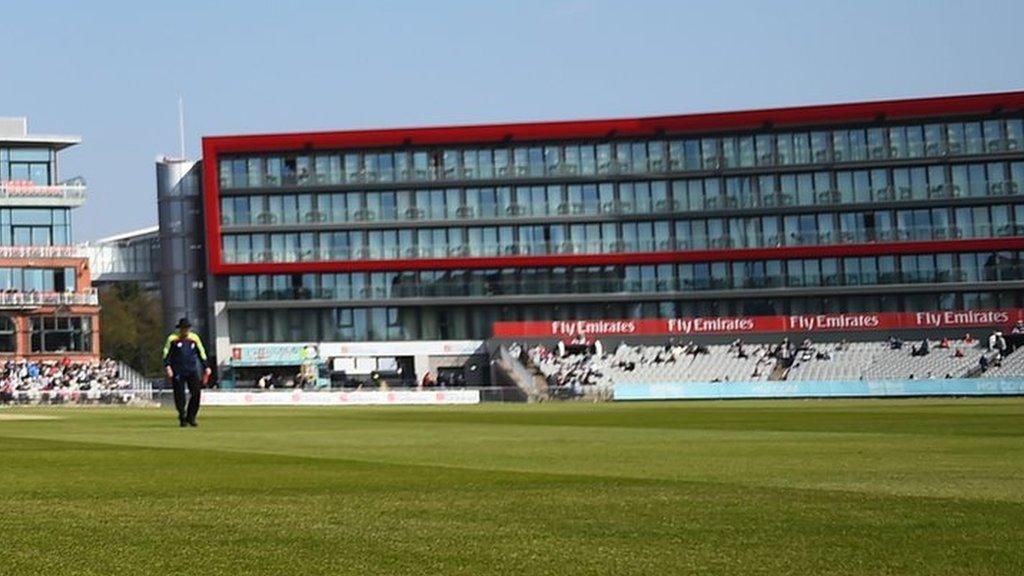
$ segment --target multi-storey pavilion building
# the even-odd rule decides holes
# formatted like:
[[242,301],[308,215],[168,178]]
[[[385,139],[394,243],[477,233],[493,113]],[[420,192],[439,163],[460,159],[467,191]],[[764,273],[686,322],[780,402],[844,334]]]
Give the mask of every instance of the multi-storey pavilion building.
[[98,317],[99,308],[96,293],[91,287],[91,275],[86,251],[72,243],[72,210],[85,203],[86,187],[81,177],[63,181],[59,177],[59,152],[82,141],[79,137],[29,134],[26,118],[0,118],[0,356],[10,358],[94,360],[99,358]]
[[[497,321],[753,316],[1019,308],[1024,284],[1024,92],[628,119],[216,137],[204,138],[203,204],[219,357],[223,366],[243,361],[255,345],[268,363],[278,356],[265,345],[290,344],[298,356],[319,345],[321,357],[352,353],[371,343],[374,354],[415,358],[416,373],[430,365],[425,357],[444,354],[444,343],[477,342],[490,337]],[[472,350],[472,345],[450,345],[455,357]]]

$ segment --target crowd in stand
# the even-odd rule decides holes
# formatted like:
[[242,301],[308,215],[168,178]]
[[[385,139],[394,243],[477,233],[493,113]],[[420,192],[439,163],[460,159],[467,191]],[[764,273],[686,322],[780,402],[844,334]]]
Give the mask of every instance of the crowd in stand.
[[746,348],[741,340],[738,339],[730,345],[730,353],[735,353],[737,358],[741,359],[754,358],[756,361],[751,377],[755,379],[768,375],[775,365],[776,355],[769,344],[754,345],[752,353]]
[[79,363],[65,359],[60,361],[49,361],[41,362],[21,360],[9,360],[3,364],[0,374],[0,404],[25,403],[38,400],[50,403],[75,402],[89,400],[102,400],[112,396],[112,392],[130,389],[132,385],[121,376],[118,363],[112,359],[94,363]]
[[665,346],[660,348],[651,356],[641,354],[644,346],[630,346],[623,342],[618,347],[616,356],[626,356],[623,352],[630,350],[636,354],[629,356],[634,359],[616,361],[614,365],[628,372],[636,370],[637,365],[652,364],[673,364],[678,362],[688,355],[696,356],[710,353],[707,346],[694,344],[693,342],[683,345],[671,338]]
[[256,387],[262,390],[265,389],[271,390],[278,389],[304,389],[314,384],[308,376],[300,372],[291,377],[283,376],[274,372],[270,372],[261,376],[256,383]]
[[788,364],[791,361],[803,361],[818,360],[829,361],[833,359],[835,354],[849,349],[850,344],[845,339],[835,343],[816,343],[807,337],[798,345],[787,337],[771,348],[770,356]]
[[[572,395],[580,395],[583,391],[584,387],[598,385],[603,379],[603,373],[595,364],[595,359],[600,359],[601,355],[591,354],[584,354],[564,355],[564,344],[558,347],[554,350],[550,350],[541,345],[530,348],[527,352],[530,361],[536,366],[554,363],[557,367],[557,371],[545,375],[549,389],[563,390]],[[586,340],[575,339],[569,345],[574,346],[586,345]],[[516,349],[521,353],[521,348],[516,345]]]
[[[713,350],[706,345],[693,342],[683,343],[673,339],[661,346],[630,345],[623,342],[612,352],[605,356],[602,343],[598,340],[588,341],[585,336],[578,336],[567,342],[559,342],[551,348],[536,344],[523,353],[523,347],[516,343],[510,344],[509,351],[513,357],[522,359],[536,367],[545,378],[549,389],[568,396],[581,396],[586,390],[609,385],[615,374],[632,373],[647,370],[657,370],[677,366],[679,370],[684,370],[699,358],[711,355]],[[762,379],[768,376],[775,365],[775,351],[770,344],[747,345],[737,338],[724,352],[728,358],[745,361],[743,377]],[[731,378],[726,375],[713,381],[727,381]],[[723,353],[722,347],[716,347],[716,355]]]
[[[855,378],[898,377],[900,364],[911,378],[949,378],[981,375],[991,368],[1000,366],[1019,341],[1011,344],[1001,331],[995,331],[984,341],[979,341],[968,333],[957,339],[924,340],[907,343],[895,335],[885,342],[851,344],[846,341],[819,343],[806,339],[799,343],[787,337],[774,344],[748,344],[739,339],[726,346],[710,346],[691,341],[685,344],[672,339],[660,346],[621,344],[606,356],[601,342],[578,336],[568,341],[561,341],[552,346],[536,345],[525,349],[517,342],[509,346],[511,355],[538,369],[547,382],[549,389],[563,390],[572,395],[579,395],[588,387],[606,385],[621,378],[634,378],[633,373],[673,374],[693,378],[708,366],[720,366],[715,359],[723,360],[718,371],[728,374],[719,378],[709,373],[709,382],[724,382],[730,380],[728,372],[743,380],[785,379],[789,366],[831,365],[840,355],[851,368],[838,370]],[[870,357],[882,358],[873,346],[905,354],[909,359],[902,362],[892,351],[883,363],[892,364],[895,368],[871,365]],[[1011,334],[1018,336],[1024,334],[1024,320],[1013,325]],[[837,369],[823,369],[824,373],[835,376]],[[709,354],[715,355],[703,362],[696,361]],[[815,376],[805,370],[801,377]]]
[[[988,338],[988,350],[994,354],[990,355],[984,355],[979,359],[981,373],[987,372],[991,368],[998,368],[1002,366],[1003,359],[1013,350],[1008,345],[1005,337],[1002,332],[996,331]],[[1024,322],[1018,321],[1012,330],[1012,334],[1024,334]]]
[[[635,370],[639,361],[641,365],[648,364],[654,365],[671,364],[688,362],[693,357],[711,354],[711,350],[707,345],[690,342],[683,344],[674,339],[670,339],[663,347],[659,347],[656,353],[652,356],[643,354],[643,346],[630,346],[621,342],[615,356],[624,356],[620,353],[625,349],[632,348],[634,355],[638,360],[619,360],[613,365],[627,372]],[[741,339],[737,339],[730,343],[726,352],[728,357],[739,359],[755,359],[754,367],[751,377],[757,378],[767,373],[773,364],[772,358],[774,353],[772,348],[769,344],[747,345]]]
[[[992,367],[1000,367],[1004,358],[1014,349],[1008,343],[1002,331],[997,330],[991,333],[987,340],[987,344],[980,342],[969,333],[958,339],[943,338],[937,341],[925,338],[916,343],[907,343],[897,336],[891,336],[885,344],[890,351],[903,351],[909,349],[907,353],[911,358],[923,358],[938,354],[938,358],[949,358],[962,359],[969,355],[977,357],[978,372],[983,373]],[[833,360],[833,352],[843,351],[848,345],[845,340],[838,344],[814,344],[807,340],[792,354],[786,352],[787,340],[780,345],[778,354],[780,359],[792,359],[798,362],[807,362],[813,360]],[[938,377],[951,378],[957,376],[951,372],[937,373],[929,371],[923,375],[927,378]],[[1024,334],[1024,322],[1017,322],[1012,331],[1013,334]],[[910,374],[909,378],[913,379],[915,374]]]

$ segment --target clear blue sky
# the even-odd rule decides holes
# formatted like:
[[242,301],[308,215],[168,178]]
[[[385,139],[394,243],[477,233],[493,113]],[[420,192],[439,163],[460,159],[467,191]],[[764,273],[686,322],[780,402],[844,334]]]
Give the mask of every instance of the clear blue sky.
[[1016,89],[1024,88],[1024,1],[983,1],[657,1],[438,1],[378,2],[281,0],[137,2],[70,1],[4,2],[0,24],[0,115],[28,115],[33,132],[81,134],[85,142],[64,155],[63,176],[84,175],[90,183],[90,198],[75,220],[76,240],[86,240],[155,223],[154,157],[177,151],[177,94],[185,97],[188,150],[197,156],[201,135],[665,114]]

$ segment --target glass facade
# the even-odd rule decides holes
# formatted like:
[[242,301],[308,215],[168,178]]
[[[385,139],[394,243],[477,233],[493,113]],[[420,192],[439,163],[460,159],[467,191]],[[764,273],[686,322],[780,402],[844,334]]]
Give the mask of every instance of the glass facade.
[[[480,339],[489,337],[494,321],[975,309],[1020,306],[1024,271],[1020,241],[1024,234],[1024,119],[1001,113],[985,117],[779,130],[566,141],[260,153],[219,156],[213,166],[219,182],[222,264],[320,263],[309,272],[229,274],[217,278],[217,300],[227,301],[231,341],[246,342]],[[557,267],[487,262],[488,270],[459,264],[459,258],[553,256],[591,255],[580,263]],[[773,255],[773,248],[834,245],[837,254],[794,259],[792,250]],[[882,253],[870,244],[944,241],[931,250],[914,245]],[[599,255],[643,254],[636,264],[602,264]],[[322,263],[345,262],[348,270],[366,263],[365,271],[325,273]],[[961,244],[949,241],[1006,238],[1010,245]],[[401,262],[420,259],[444,261],[421,271]],[[812,298],[792,289],[821,288]],[[700,251],[765,249],[756,253]],[[858,245],[853,253],[838,246]]]
[[1024,200],[1015,204],[944,206],[882,210],[795,213],[728,217],[548,224],[362,229],[321,232],[277,232],[222,235],[223,257],[227,263],[368,260],[529,255],[638,253],[735,248],[762,248],[838,244],[1024,236]]
[[952,201],[976,198],[1012,199],[1024,194],[1024,161],[995,162],[849,170],[839,170],[684,179],[494,187],[474,187],[309,193],[231,195],[220,198],[221,224],[226,227],[361,224],[380,222],[411,223],[425,221],[558,218],[573,216],[637,216],[724,210],[734,211],[796,207],[835,208],[848,205],[916,201]]
[[[390,259],[547,254],[588,254],[687,250],[1015,236],[1024,235],[1024,160],[991,162],[684,179],[525,186],[451,188],[226,196],[221,199],[221,223],[233,232],[223,236],[222,250],[227,263]],[[857,206],[904,205],[905,209],[849,210]],[[252,227],[279,232],[234,233]],[[378,221],[400,226],[367,228]],[[441,221],[454,224],[440,229],[429,224]],[[495,221],[493,226],[471,225],[480,220]],[[720,217],[693,217],[716,212]]]
[[38,353],[90,352],[92,348],[92,318],[87,316],[55,316],[34,316],[30,318],[31,336],[31,352]]
[[881,286],[905,284],[970,283],[1024,280],[1024,252],[936,253],[809,259],[726,261],[652,265],[409,271],[405,272],[364,272],[319,274],[229,275],[221,300],[240,302],[288,300],[356,301],[419,298],[449,298],[591,294],[649,294],[711,290],[746,290],[767,288]]
[[257,155],[219,159],[220,189],[270,188],[372,183],[481,180],[713,171],[724,169],[760,168],[895,160],[962,157],[1024,150],[1024,121],[1020,118],[994,119],[861,128],[665,139],[604,142],[556,142],[502,147],[438,148],[368,151],[347,151]]
[[54,184],[56,180],[55,173],[56,152],[48,148],[8,148],[0,147],[0,183],[9,182],[29,183],[42,186]]
[[71,223],[70,210],[66,208],[2,208],[0,212],[0,245],[9,246],[44,246],[67,245],[71,244]]
[[14,320],[9,316],[0,316],[0,353],[12,353],[16,352],[17,342],[17,329]]
[[76,290],[76,271],[74,267],[52,268],[24,268],[0,267],[0,291],[34,292],[72,292]]

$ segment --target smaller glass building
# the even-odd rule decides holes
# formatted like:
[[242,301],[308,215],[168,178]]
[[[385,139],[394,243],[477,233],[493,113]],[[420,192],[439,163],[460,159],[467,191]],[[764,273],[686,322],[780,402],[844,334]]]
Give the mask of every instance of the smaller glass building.
[[29,134],[25,118],[0,118],[0,356],[11,358],[56,359],[66,358],[94,360],[99,358],[98,298],[91,286],[91,272],[86,251],[72,243],[72,211],[85,202],[86,188],[82,178],[60,180],[58,168],[60,151],[81,142],[79,137]]

